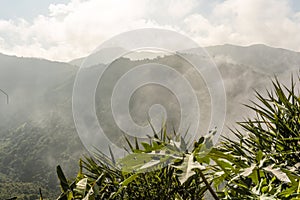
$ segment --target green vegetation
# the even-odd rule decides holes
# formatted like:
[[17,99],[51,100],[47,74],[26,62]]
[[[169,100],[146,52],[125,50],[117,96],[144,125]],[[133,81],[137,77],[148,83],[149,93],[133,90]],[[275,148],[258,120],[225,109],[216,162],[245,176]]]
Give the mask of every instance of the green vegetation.
[[266,98],[257,92],[257,102],[247,106],[256,113],[256,118],[247,119],[243,122],[238,123],[240,129],[232,130],[236,139],[223,138],[219,145],[214,147],[211,142],[214,132],[200,139],[190,149],[184,139],[175,133],[168,135],[165,127],[158,133],[154,132],[153,137],[150,137],[148,142],[139,144],[139,141],[128,141],[129,154],[121,160],[115,160],[112,153],[110,159],[99,152],[92,158],[87,157],[79,162],[80,169],[76,179],[72,183],[67,180],[59,165],[57,170],[62,192],[58,200],[81,199],[198,199],[203,199],[206,191],[215,199],[265,199],[290,199],[295,200],[300,199],[300,105],[299,91],[295,89],[300,80],[299,76],[296,83],[292,80],[291,88],[281,85],[276,79],[273,83],[274,91],[267,91]]
[[66,169],[67,176],[72,177],[76,177],[78,159],[79,159],[84,150],[77,135],[75,134],[75,129],[71,126],[66,126],[66,123],[60,118],[55,115],[50,115],[47,121],[43,120],[36,122],[25,123],[14,130],[5,132],[1,135],[0,152],[0,200],[15,196],[19,199],[37,199],[39,195],[39,188],[41,188],[44,196],[50,199],[55,199],[59,194],[58,179],[57,181],[55,167],[59,164]]
[[42,185],[38,183],[26,183],[22,182],[10,181],[11,182],[2,183],[0,187],[1,199],[13,199],[14,196],[16,199],[29,200],[35,200],[40,198],[39,191],[38,189],[41,188],[41,192],[42,191],[44,196],[54,199],[55,198],[53,194],[46,188]]
[[[217,183],[226,181],[226,186],[220,190],[221,197],[232,199],[300,199],[300,159],[299,155],[300,151],[300,104],[299,91],[296,91],[295,84],[293,80],[290,88],[283,86],[276,80],[273,82],[274,90],[267,92],[267,98],[257,93],[258,103],[253,102],[253,106],[246,106],[256,112],[256,117],[253,119],[249,119],[239,124],[243,131],[234,130],[233,132],[238,140],[224,139],[219,147],[216,148],[216,156],[225,159],[226,163],[217,163],[216,169],[216,173],[220,174]],[[213,150],[210,154],[214,154]]]

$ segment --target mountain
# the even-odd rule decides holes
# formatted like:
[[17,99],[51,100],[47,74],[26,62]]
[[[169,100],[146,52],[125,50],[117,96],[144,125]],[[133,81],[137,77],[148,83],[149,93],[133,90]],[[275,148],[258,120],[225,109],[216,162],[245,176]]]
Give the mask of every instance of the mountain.
[[[42,59],[17,57],[0,54],[0,89],[9,95],[9,101],[7,105],[5,93],[0,93],[0,200],[12,196],[21,196],[21,192],[30,191],[27,197],[38,194],[38,188],[42,187],[46,194],[54,198],[58,191],[55,170],[56,165],[61,164],[69,177],[74,177],[77,170],[77,162],[82,155],[87,153],[79,138],[73,121],[72,104],[72,95],[74,82],[81,63],[85,58],[75,60],[70,63],[54,62]],[[247,103],[254,97],[254,89],[262,93],[271,86],[271,79],[276,75],[281,82],[288,84],[292,73],[296,76],[300,68],[300,53],[282,49],[274,48],[263,45],[254,45],[245,47],[230,45],[219,45],[205,48],[220,71],[225,87],[227,99],[226,103],[227,109],[226,126],[232,127],[236,121],[252,115],[242,104]],[[154,63],[171,66],[180,72],[191,81],[191,85],[197,89],[197,96],[202,102],[200,108],[202,112],[201,119],[202,131],[207,128],[210,118],[210,98],[209,93],[205,87],[205,81],[193,71],[189,71],[190,64],[177,56],[169,54],[165,55],[153,53],[151,59],[133,59],[145,57],[145,54],[139,52],[136,56],[126,56],[116,59],[105,73],[105,77],[98,83],[95,94],[97,116],[105,130],[111,132],[112,139],[119,139],[115,143],[122,142],[118,129],[112,121],[112,114],[108,112],[110,97],[115,85],[124,73],[136,66]],[[145,125],[149,108],[156,102],[164,105],[170,119],[168,126],[172,126],[180,114],[177,108],[178,104],[173,94],[161,87],[145,87],[134,92],[130,104],[131,114],[134,122],[141,125]],[[100,52],[92,56],[88,64],[90,67],[86,69],[88,79],[97,78],[99,71],[115,52],[121,53],[126,51],[120,47],[106,51],[105,55]],[[96,122],[91,120],[90,112],[83,110],[82,114],[92,127]],[[191,49],[184,52],[190,58],[197,57],[197,49]],[[105,142],[98,138],[90,138],[90,142],[98,145]],[[230,136],[228,129],[224,128],[224,136]],[[89,85],[82,85],[83,89],[89,89]],[[149,71],[149,76],[156,76]],[[148,74],[140,74],[141,77]],[[17,185],[20,189],[16,190]]]
[[[79,139],[75,129],[72,117],[71,105],[72,85],[78,68],[65,63],[47,61],[47,60],[31,58],[22,58],[0,54],[0,88],[8,94],[9,98],[8,105],[3,94],[0,95],[0,101],[0,199],[5,199],[14,195],[21,196],[22,192],[27,194],[27,198],[35,197],[38,193],[38,188],[41,187],[46,195],[54,199],[59,192],[56,175],[55,167],[60,164],[65,168],[70,177],[76,176],[78,159],[85,151]],[[16,185],[20,186],[16,190]],[[27,192],[32,190],[32,194]]]
[[[0,96],[0,108],[2,112],[0,114],[0,127],[4,125],[6,126],[4,128],[14,127],[16,123],[24,122],[28,118],[38,118],[39,114],[44,114],[44,112],[48,112],[54,109],[58,102],[61,103],[66,98],[70,98],[72,92],[56,95],[55,92],[55,88],[64,84],[67,82],[73,82],[76,72],[78,68],[65,63],[53,62],[41,59],[29,58],[22,58],[0,54],[0,88],[8,94],[9,98],[9,103],[7,104],[4,95]],[[11,126],[7,125],[11,123]]]
[[218,62],[224,62],[234,64],[242,64],[246,66],[250,67],[254,70],[264,73],[269,74],[273,73],[274,74],[279,74],[289,70],[299,69],[300,61],[299,53],[284,49],[280,48],[274,48],[261,44],[252,45],[247,47],[236,46],[227,44],[226,45],[216,46],[207,47],[206,49],[211,56]]
[[250,103],[254,96],[254,89],[264,95],[266,89],[271,88],[271,81],[276,75],[283,84],[289,85],[290,83],[291,75],[297,76],[300,68],[300,53],[278,48],[273,48],[260,44],[243,47],[231,45],[227,45],[207,47],[206,49],[218,67],[221,73],[225,86],[227,97],[227,125],[233,125],[236,120],[241,120],[245,117],[250,115],[247,109],[243,106],[240,105]]
[[[107,64],[111,61],[109,60],[113,60],[112,56],[117,54],[118,55],[122,55],[127,52],[127,50],[121,47],[116,47],[114,48],[106,48],[93,52],[87,57],[78,58],[73,60],[69,61],[69,64],[77,66],[81,66],[81,64],[84,64],[89,66],[96,65],[100,63],[105,64]],[[85,63],[83,62],[87,62]]]

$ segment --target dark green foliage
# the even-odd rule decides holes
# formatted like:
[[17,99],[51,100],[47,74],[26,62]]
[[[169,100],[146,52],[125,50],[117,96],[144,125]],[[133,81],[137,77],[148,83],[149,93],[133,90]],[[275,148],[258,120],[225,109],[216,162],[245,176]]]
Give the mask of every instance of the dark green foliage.
[[49,119],[45,121],[26,123],[13,130],[6,133],[1,137],[0,146],[0,199],[16,196],[20,199],[28,199],[39,196],[39,187],[41,187],[44,195],[46,198],[53,199],[59,195],[58,186],[58,182],[56,176],[55,167],[59,164],[67,170],[67,176],[72,177],[76,176],[77,167],[76,164],[81,155],[84,151],[80,143],[80,141],[73,128],[69,126],[60,118],[54,116],[50,116]]
[[0,184],[0,188],[1,200],[6,200],[16,198],[14,199],[21,200],[36,200],[40,198],[39,191],[39,187],[42,187],[43,195],[47,197],[49,197],[44,200],[51,198],[50,199],[55,198],[55,196],[47,190],[47,189],[40,185],[32,183],[29,183],[12,181],[9,183],[2,183]]
[[253,102],[253,106],[245,105],[256,113],[256,117],[237,124],[242,128],[233,130],[236,139],[224,138],[217,147],[213,147],[211,140],[213,134],[200,138],[194,145],[192,150],[187,149],[187,145],[183,138],[176,134],[172,136],[167,135],[165,126],[159,134],[154,131],[153,137],[149,137],[149,142],[138,143],[137,138],[133,144],[126,138],[130,150],[128,155],[121,159],[116,161],[111,151],[111,160],[100,152],[93,158],[86,157],[84,161],[80,161],[80,171],[74,183],[68,184],[59,166],[58,175],[61,181],[62,193],[59,199],[111,199],[203,199],[205,192],[209,191],[214,199],[238,199],[269,200],[277,199],[284,200],[291,199],[295,200],[300,199],[300,102],[299,93],[296,93],[296,86],[300,81],[299,77],[296,84],[292,79],[291,87],[282,86],[277,79],[273,82],[274,91],[267,91],[267,97],[263,97],[260,93],[256,93],[258,102]]
[[[194,162],[194,153],[196,153],[197,147],[191,152],[187,152],[187,149],[182,150],[186,145],[182,139],[181,142],[175,142],[166,136],[166,129],[163,128],[160,139],[155,132],[149,143],[142,143],[143,148],[139,147],[136,142],[135,147],[127,140],[132,152],[127,156],[116,163],[112,160],[108,158],[100,152],[95,155],[95,159],[86,157],[82,162],[82,166],[87,173],[82,174],[82,168],[75,181],[76,187],[73,182],[68,186],[65,185],[65,179],[58,167],[58,175],[61,181],[62,193],[59,199],[72,198],[76,196],[80,198],[88,196],[89,199],[201,199],[207,189],[207,185],[203,181],[202,175],[207,173],[206,168],[198,163]],[[164,165],[166,160],[159,158],[163,155],[158,153],[159,151],[164,152],[170,152],[164,156],[172,160],[173,165]],[[145,162],[143,159],[152,152],[157,152],[156,158],[152,157]],[[141,170],[130,168],[133,166],[144,166]],[[77,188],[84,182],[84,191]],[[151,165],[152,160],[159,161],[157,165]],[[132,162],[132,156],[137,156],[135,162]],[[204,139],[198,146],[204,145]],[[209,185],[211,183],[205,182]],[[172,153],[173,157],[170,156]]]
[[238,123],[243,131],[235,130],[233,132],[237,139],[224,138],[221,145],[211,153],[218,157],[222,154],[228,165],[217,163],[216,170],[221,175],[217,183],[221,183],[226,180],[226,185],[224,189],[220,191],[225,198],[230,199],[260,199],[264,198],[279,199],[290,199],[300,197],[300,105],[299,91],[296,91],[296,83],[299,86],[299,77],[297,83],[292,79],[290,88],[281,85],[277,79],[273,82],[274,91],[267,91],[267,97],[263,97],[260,93],[256,93],[258,102],[253,102],[253,106],[245,105],[256,113],[255,119],[248,119],[244,122]]

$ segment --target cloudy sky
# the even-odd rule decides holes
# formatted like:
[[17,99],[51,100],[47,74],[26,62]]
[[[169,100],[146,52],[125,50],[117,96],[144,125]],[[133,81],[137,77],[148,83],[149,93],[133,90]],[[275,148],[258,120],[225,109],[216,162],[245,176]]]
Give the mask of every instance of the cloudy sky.
[[192,38],[202,46],[216,45],[227,43],[241,45],[247,45],[261,43],[271,46],[289,49],[300,52],[300,0],[294,0],[108,0],[10,0],[0,0],[0,52],[5,54],[23,56],[47,58],[51,60],[66,61],[87,55],[91,52],[102,42],[119,33],[137,28],[154,27],[165,28],[178,31]]

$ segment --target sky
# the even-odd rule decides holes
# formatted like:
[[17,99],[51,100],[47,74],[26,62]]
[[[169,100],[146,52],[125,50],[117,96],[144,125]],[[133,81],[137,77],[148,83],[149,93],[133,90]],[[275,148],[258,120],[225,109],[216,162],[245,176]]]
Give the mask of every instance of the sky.
[[0,0],[0,53],[28,57],[36,57],[59,61],[67,61],[90,54],[94,49],[104,41],[122,32],[142,28],[163,28],[177,31],[193,39],[201,46],[221,45],[226,43],[243,46],[260,43],[275,47],[278,47],[300,52],[300,0],[294,0],[108,0]]

